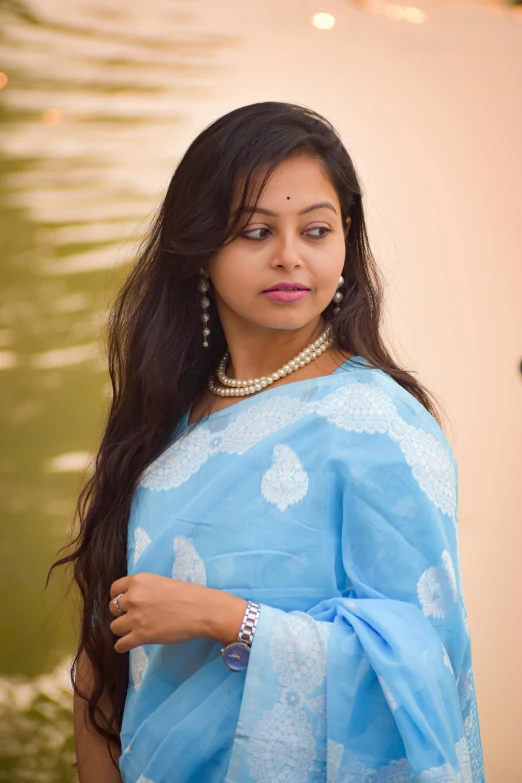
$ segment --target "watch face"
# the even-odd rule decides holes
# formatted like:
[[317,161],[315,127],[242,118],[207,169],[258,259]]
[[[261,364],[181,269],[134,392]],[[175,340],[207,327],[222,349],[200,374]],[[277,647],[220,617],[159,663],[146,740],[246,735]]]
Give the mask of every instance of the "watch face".
[[230,670],[238,672],[247,669],[250,652],[250,648],[245,644],[237,642],[229,645],[222,651],[223,659]]

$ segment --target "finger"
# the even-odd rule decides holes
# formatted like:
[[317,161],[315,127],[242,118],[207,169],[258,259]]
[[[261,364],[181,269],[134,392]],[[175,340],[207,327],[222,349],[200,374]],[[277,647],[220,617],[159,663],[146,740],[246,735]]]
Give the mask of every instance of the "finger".
[[[118,601],[119,606],[124,613],[128,611],[128,609],[126,606],[126,593],[122,594],[119,594],[114,597],[118,597]],[[116,617],[123,616],[114,602],[113,598],[109,603],[109,610],[112,615]],[[118,595],[122,595],[119,598]]]
[[119,653],[124,653],[129,651],[141,645],[141,643],[131,632],[117,641],[114,646],[115,651]]
[[130,582],[131,577],[126,576],[119,579],[112,583],[110,590],[110,595],[111,599],[115,598],[118,594],[127,592]]
[[132,622],[126,614],[112,621],[109,626],[112,633],[118,636],[124,636],[132,631]]

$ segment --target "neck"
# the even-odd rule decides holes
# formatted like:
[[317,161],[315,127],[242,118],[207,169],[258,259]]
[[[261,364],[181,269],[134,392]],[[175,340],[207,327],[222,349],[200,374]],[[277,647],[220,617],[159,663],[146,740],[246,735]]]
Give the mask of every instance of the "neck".
[[243,380],[259,378],[273,373],[285,364],[317,338],[327,326],[322,317],[299,329],[291,330],[264,329],[260,330],[246,330],[236,334],[226,334],[230,357],[228,364],[227,373],[230,377]]

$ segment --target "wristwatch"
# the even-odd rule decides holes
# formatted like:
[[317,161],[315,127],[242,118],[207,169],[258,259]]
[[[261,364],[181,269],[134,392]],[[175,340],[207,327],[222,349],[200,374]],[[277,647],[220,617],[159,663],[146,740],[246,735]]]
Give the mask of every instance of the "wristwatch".
[[221,650],[223,659],[228,669],[234,672],[238,672],[246,669],[248,665],[251,647],[260,612],[260,606],[250,601],[247,605],[237,640],[233,642]]

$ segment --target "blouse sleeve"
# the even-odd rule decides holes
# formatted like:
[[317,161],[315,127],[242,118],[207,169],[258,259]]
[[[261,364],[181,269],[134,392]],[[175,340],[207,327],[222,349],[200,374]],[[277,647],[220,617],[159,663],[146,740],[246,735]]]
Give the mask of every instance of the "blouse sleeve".
[[342,511],[341,555],[346,575],[346,589],[304,612],[285,612],[263,604],[249,662],[240,714],[226,783],[261,781],[352,783],[403,783],[414,780],[428,783],[483,783],[484,777],[468,624],[462,589],[457,528],[457,463],[443,435],[432,419],[422,419],[409,409],[409,416],[396,417],[395,425],[383,431],[353,433],[338,419],[334,446]]

